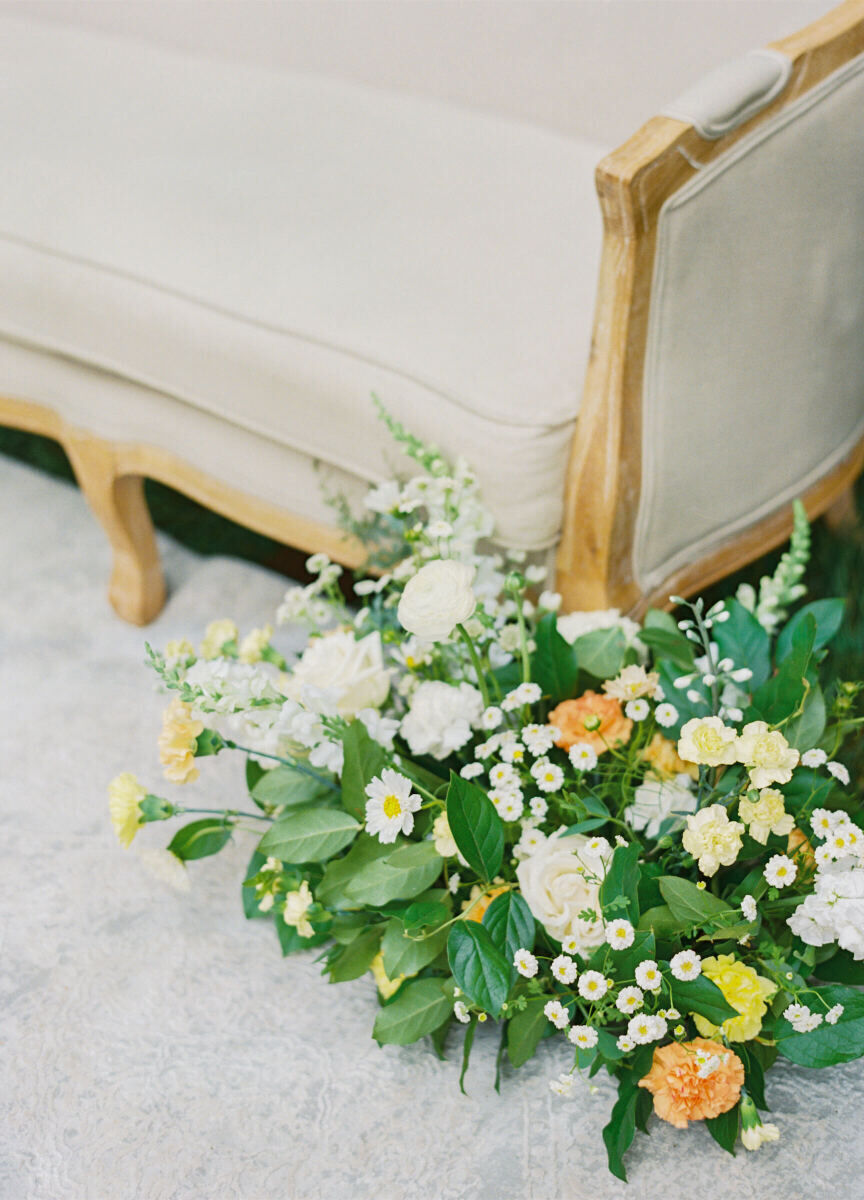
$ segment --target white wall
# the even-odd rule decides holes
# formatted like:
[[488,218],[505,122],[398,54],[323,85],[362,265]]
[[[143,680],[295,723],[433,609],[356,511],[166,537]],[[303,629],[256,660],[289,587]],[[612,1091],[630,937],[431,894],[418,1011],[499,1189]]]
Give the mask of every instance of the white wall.
[[202,54],[343,77],[371,84],[438,96],[527,119],[563,132],[577,132],[609,146],[621,141],[683,88],[719,62],[802,27],[831,7],[822,0],[0,0],[0,13],[81,25],[147,39]]

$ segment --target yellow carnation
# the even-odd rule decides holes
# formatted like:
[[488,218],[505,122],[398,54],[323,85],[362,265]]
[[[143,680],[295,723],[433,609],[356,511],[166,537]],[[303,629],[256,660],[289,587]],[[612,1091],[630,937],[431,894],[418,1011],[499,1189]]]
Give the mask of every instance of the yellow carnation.
[[163,716],[163,728],[158,741],[161,762],[164,768],[165,777],[172,782],[182,784],[194,781],[200,775],[195,765],[196,740],[203,731],[204,725],[200,722],[191,719],[189,706],[175,696]]
[[756,721],[746,725],[737,741],[737,761],[747,766],[752,786],[756,788],[766,788],[773,783],[786,783],[791,779],[793,770],[799,763],[799,751],[790,747],[785,737],[777,730],[771,731],[764,721]]
[[406,978],[406,974],[401,974],[393,979],[388,978],[383,965],[383,954],[379,951],[373,959],[370,965],[370,969],[378,988],[379,993],[384,1000],[389,999],[399,988]]
[[713,767],[730,764],[737,761],[737,734],[735,730],[726,726],[720,718],[714,715],[702,718],[692,718],[682,727],[678,745],[678,754],[686,761]]
[[261,660],[262,652],[268,645],[273,633],[273,627],[269,624],[261,628],[253,629],[242,641],[239,648],[239,661],[252,664]]
[[308,882],[304,880],[296,891],[291,892],[286,895],[283,917],[285,923],[296,928],[299,935],[305,938],[309,938],[314,936],[315,931],[306,914],[314,901]]
[[109,785],[109,808],[111,821],[116,834],[122,845],[128,848],[138,830],[140,813],[139,804],[147,794],[133,773],[126,772],[117,776]]
[[682,836],[682,842],[685,849],[697,859],[700,872],[708,877],[713,876],[721,865],[728,866],[734,863],[742,846],[742,836],[746,827],[741,823],[729,820],[726,809],[721,805],[715,803],[687,817],[687,827]]
[[782,793],[774,789],[763,787],[756,802],[744,797],[739,804],[739,815],[748,827],[750,836],[762,844],[766,844],[769,834],[784,836],[790,834],[794,826],[794,817],[785,812],[785,799]]
[[236,641],[239,632],[236,625],[231,619],[220,619],[209,624],[205,632],[205,636],[200,648],[201,657],[208,660],[219,657],[226,642]]
[[693,1018],[699,1031],[706,1037],[714,1037],[720,1030],[728,1040],[737,1042],[748,1041],[758,1036],[761,1030],[763,1017],[767,1010],[767,1001],[777,992],[777,985],[765,978],[758,975],[755,969],[735,959],[734,955],[729,954],[702,959],[702,974],[715,983],[728,1003],[739,1012],[738,1017],[728,1019],[718,1028],[701,1015],[694,1012]]

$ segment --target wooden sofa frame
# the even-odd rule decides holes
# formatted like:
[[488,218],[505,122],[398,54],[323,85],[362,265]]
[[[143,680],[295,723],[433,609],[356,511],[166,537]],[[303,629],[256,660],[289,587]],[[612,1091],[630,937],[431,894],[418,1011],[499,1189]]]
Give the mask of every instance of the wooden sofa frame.
[[[596,183],[605,227],[590,360],[566,480],[562,537],[557,554],[556,587],[562,594],[564,610],[616,607],[638,615],[653,603],[666,604],[669,593],[692,594],[782,542],[791,531],[791,513],[786,505],[668,577],[648,595],[641,592],[634,570],[633,551],[641,481],[642,384],[658,220],[663,203],[703,167],[852,58],[864,52],[864,0],[847,0],[815,23],[772,46],[792,59],[791,79],[779,97],[744,124],[716,140],[706,141],[691,125],[668,117],[655,117],[597,166]],[[309,552],[322,551],[349,567],[362,565],[363,547],[334,528],[299,517],[227,486],[166,451],[143,444],[116,444],[100,439],[96,432],[72,428],[55,412],[27,398],[0,398],[0,423],[57,439],[65,448],[82,490],[110,540],[114,555],[109,597],[117,613],[127,621],[144,625],[159,613],[165,598],[164,579],[143,488],[143,478],[157,479],[244,526]],[[849,513],[852,484],[864,466],[864,437],[848,455],[801,496],[811,518],[824,512],[840,521]]]

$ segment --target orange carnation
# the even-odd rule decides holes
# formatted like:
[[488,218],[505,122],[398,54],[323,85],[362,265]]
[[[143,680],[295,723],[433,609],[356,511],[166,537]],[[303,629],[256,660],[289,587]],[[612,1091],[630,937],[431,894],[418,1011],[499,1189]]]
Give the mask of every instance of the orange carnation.
[[698,766],[683,761],[678,754],[676,744],[656,731],[649,744],[640,752],[639,757],[650,764],[651,770],[660,779],[671,778],[679,774],[689,774],[694,780],[698,780]]
[[587,690],[580,698],[562,701],[549,715],[549,723],[560,729],[560,736],[555,744],[566,751],[577,743],[588,744],[599,756],[616,743],[626,743],[630,738],[633,722],[624,716],[619,700]]
[[470,898],[465,907],[473,905],[466,914],[466,919],[481,923],[486,911],[496,897],[509,889],[509,885],[505,884],[502,886],[494,887],[483,895],[477,886],[472,891]]
[[654,1109],[658,1116],[678,1128],[686,1128],[689,1120],[701,1120],[715,1117],[729,1110],[738,1102],[745,1077],[743,1064],[737,1055],[722,1044],[701,1038],[685,1043],[673,1043],[654,1050],[652,1069],[638,1084],[653,1093]]

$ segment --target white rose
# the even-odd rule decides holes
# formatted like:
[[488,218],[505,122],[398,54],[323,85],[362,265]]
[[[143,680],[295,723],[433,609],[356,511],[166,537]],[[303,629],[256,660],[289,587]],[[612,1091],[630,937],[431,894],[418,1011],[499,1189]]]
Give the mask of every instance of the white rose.
[[[587,852],[588,838],[580,834],[565,835],[559,831],[539,844],[535,851],[519,863],[516,873],[523,896],[533,915],[557,941],[574,938],[578,953],[602,944],[605,935],[598,892],[610,858]],[[587,909],[595,913],[595,919],[588,921],[578,915]]]
[[352,632],[337,630],[312,641],[284,681],[284,694],[294,700],[300,700],[306,687],[330,693],[334,698],[338,714],[349,720],[363,708],[378,708],[387,697],[390,686],[389,672],[384,668],[380,635],[376,632],[358,641]]
[[411,697],[409,712],[402,720],[401,731],[413,754],[428,754],[437,759],[443,759],[467,743],[472,735],[472,725],[478,722],[484,707],[482,698],[478,690],[466,683],[456,686],[436,681],[424,681],[417,686]]
[[437,559],[426,564],[407,582],[398,607],[398,618],[405,629],[421,638],[438,642],[449,636],[455,626],[467,620],[474,612],[476,601],[472,588],[473,568],[453,560]]
[[690,777],[681,773],[672,780],[648,779],[635,790],[633,804],[624,811],[624,819],[637,831],[644,830],[647,837],[656,839],[662,825],[672,817],[672,822],[664,832],[669,833],[683,826],[685,815],[696,811],[697,801],[689,787]]

